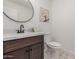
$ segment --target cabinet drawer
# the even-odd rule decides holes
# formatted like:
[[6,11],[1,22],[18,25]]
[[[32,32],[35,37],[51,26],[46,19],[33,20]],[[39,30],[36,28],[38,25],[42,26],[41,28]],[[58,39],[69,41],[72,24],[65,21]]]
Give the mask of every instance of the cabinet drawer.
[[43,42],[43,36],[41,34],[40,36],[36,36],[32,37],[24,38],[14,40],[4,41],[3,44],[3,52],[5,53],[13,51],[17,49],[18,49],[29,46],[35,44],[42,42]]

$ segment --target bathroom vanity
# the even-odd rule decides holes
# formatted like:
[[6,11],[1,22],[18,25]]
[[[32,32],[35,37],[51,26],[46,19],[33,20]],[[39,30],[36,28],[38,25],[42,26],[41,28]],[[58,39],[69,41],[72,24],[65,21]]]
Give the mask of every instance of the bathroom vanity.
[[3,49],[4,59],[44,59],[44,39],[43,35],[36,35],[38,36],[34,36],[21,38],[11,40],[7,40],[3,42]]

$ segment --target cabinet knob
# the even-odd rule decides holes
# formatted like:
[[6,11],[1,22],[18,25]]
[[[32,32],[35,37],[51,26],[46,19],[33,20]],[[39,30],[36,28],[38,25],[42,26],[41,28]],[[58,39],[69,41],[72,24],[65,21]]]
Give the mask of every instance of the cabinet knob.
[[31,49],[27,50],[25,51],[28,52],[32,51],[32,49]]
[[29,50],[26,50],[26,52],[29,52]]
[[29,50],[32,51],[32,49]]

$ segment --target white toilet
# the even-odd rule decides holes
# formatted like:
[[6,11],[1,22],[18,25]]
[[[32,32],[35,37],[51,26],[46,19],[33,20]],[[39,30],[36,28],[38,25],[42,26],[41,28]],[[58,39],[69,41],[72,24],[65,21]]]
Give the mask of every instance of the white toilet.
[[50,59],[59,59],[60,58],[60,54],[61,44],[59,42],[55,42],[51,41],[52,42],[46,42],[47,47],[48,45],[48,50],[52,50],[48,52],[52,53],[49,55],[51,55]]

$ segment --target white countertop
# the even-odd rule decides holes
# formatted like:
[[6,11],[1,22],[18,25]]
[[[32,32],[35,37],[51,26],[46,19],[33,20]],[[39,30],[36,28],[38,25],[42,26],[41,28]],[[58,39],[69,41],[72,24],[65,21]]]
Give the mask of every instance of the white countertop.
[[18,33],[8,34],[4,34],[3,37],[3,41],[12,40],[18,39],[21,38],[30,37],[40,35],[45,35],[49,33],[41,32],[27,32],[25,33]]

